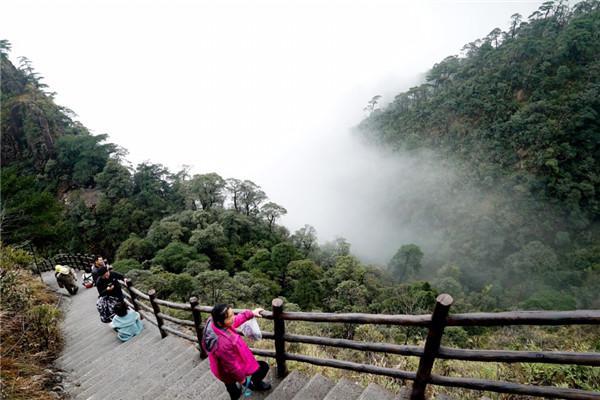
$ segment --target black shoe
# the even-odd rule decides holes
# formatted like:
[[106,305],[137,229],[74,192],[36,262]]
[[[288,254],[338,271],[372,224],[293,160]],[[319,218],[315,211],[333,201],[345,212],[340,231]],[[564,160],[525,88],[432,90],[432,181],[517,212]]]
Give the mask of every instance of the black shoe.
[[271,384],[267,382],[262,381],[257,384],[251,383],[250,388],[251,390],[256,391],[266,391],[271,389]]

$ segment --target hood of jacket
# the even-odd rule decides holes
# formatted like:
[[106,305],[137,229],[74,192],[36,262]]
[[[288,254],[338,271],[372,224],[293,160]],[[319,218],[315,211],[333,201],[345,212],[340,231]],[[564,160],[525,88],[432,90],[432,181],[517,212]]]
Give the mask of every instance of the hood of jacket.
[[203,345],[207,353],[211,353],[216,347],[218,343],[218,336],[211,318],[209,318],[206,323],[204,330],[202,339]]
[[122,328],[130,326],[135,324],[138,318],[138,314],[135,312],[130,311],[129,309],[127,315],[123,316],[123,317],[115,315],[113,318],[112,323],[113,327],[118,328]]

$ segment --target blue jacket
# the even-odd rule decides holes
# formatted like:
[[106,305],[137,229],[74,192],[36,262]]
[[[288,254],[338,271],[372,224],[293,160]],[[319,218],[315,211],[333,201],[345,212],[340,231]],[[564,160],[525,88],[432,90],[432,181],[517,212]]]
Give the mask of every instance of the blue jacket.
[[120,340],[126,342],[134,336],[139,335],[143,329],[143,325],[139,318],[141,317],[137,311],[128,310],[127,315],[123,317],[116,315],[112,318],[111,327],[117,331],[117,335]]

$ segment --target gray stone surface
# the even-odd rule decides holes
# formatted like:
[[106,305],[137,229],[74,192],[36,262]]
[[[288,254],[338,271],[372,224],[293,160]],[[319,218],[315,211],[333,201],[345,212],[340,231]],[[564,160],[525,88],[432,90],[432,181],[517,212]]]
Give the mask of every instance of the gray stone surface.
[[329,392],[324,398],[324,400],[352,400],[356,399],[360,396],[363,391],[363,388],[348,379],[342,378],[337,383]]
[[287,400],[292,399],[309,380],[305,375],[300,373],[296,371],[293,371],[282,381],[279,384],[273,391],[266,399],[271,400]]
[[357,400],[394,400],[394,395],[389,392],[380,386],[374,383],[370,383]]
[[330,389],[334,387],[334,382],[319,374],[315,374],[309,381],[305,386],[301,388],[298,392],[293,398],[293,400],[322,400],[326,396]]

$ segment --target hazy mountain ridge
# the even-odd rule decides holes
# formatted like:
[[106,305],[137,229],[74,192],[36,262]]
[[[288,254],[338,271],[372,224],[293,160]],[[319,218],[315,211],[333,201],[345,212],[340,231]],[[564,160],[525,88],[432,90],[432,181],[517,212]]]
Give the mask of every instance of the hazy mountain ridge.
[[370,141],[400,154],[419,154],[424,148],[436,155],[436,162],[455,172],[452,180],[428,186],[430,195],[421,195],[410,204],[403,193],[396,201],[398,221],[421,220],[429,235],[415,233],[415,243],[436,238],[426,251],[426,264],[420,276],[429,279],[450,264],[461,270],[458,283],[468,290],[478,290],[488,285],[499,295],[504,292],[511,301],[529,299],[539,305],[551,298],[570,297],[581,306],[593,298],[576,288],[598,282],[598,255],[600,187],[600,57],[600,9],[598,1],[583,1],[570,9],[562,2],[546,2],[525,23],[520,15],[514,15],[507,32],[495,28],[487,37],[465,45],[463,56],[450,56],[433,67],[424,83],[396,96],[390,104],[382,108],[371,102],[371,114],[356,129]]

